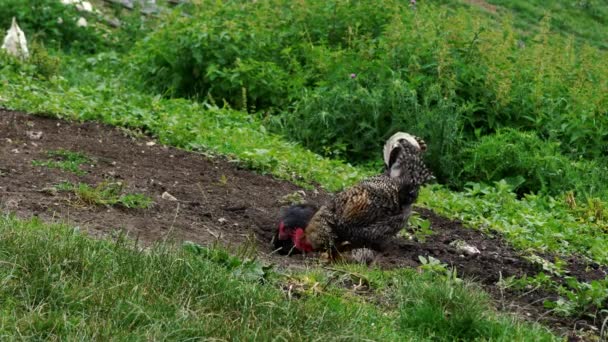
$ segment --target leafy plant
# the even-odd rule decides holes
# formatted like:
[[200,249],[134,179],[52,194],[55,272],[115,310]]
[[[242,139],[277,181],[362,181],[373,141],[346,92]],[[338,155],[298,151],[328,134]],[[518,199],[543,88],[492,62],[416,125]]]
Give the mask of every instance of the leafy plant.
[[405,230],[401,232],[401,234],[405,234],[409,235],[406,230],[412,230],[413,232],[412,236],[422,243],[426,242],[426,238],[434,234],[433,230],[431,228],[431,222],[427,219],[423,219],[417,212],[413,212],[410,216]]
[[419,254],[418,258],[421,264],[419,267],[422,269],[432,271],[444,273],[447,269],[447,264],[443,263],[439,260],[431,256],[426,257]]
[[[425,157],[440,181],[461,189],[467,181],[493,182],[508,177],[514,179],[523,177],[520,194],[545,190],[553,194],[571,190],[587,195],[604,197],[605,151],[608,123],[602,110],[607,97],[606,67],[593,62],[604,58],[606,53],[590,46],[575,44],[572,39],[552,35],[552,22],[549,17],[541,21],[531,40],[521,36],[510,19],[500,20],[462,8],[454,10],[432,4],[418,4],[415,11],[405,2],[387,0],[379,7],[372,1],[362,1],[348,5],[311,1],[303,4],[282,0],[266,0],[253,3],[239,2],[208,4],[194,10],[193,17],[173,17],[137,46],[132,55],[136,72],[145,88],[173,97],[194,97],[214,105],[225,103],[234,108],[258,113],[267,127],[323,155],[364,164],[378,158],[377,147],[395,130],[406,130],[429,140],[429,150]],[[501,152],[505,153],[514,166],[499,168]],[[516,144],[500,144],[510,138],[524,138]],[[483,159],[473,167],[469,165],[476,157]],[[591,177],[582,179],[578,173],[589,173]],[[464,156],[461,151],[466,146],[472,146]],[[177,33],[182,39],[170,39]],[[523,132],[535,131],[534,137]]]

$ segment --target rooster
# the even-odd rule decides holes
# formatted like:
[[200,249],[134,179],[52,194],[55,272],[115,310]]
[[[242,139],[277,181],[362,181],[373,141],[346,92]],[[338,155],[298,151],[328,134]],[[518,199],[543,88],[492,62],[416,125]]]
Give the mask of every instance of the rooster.
[[385,144],[383,154],[385,166],[385,173],[367,179],[339,193],[320,209],[310,205],[298,205],[287,208],[281,213],[278,231],[273,243],[280,253],[288,253],[293,250],[301,252],[325,251],[330,254],[348,249],[369,247],[376,249],[389,239],[395,236],[403,227],[411,212],[411,207],[417,198],[420,186],[434,178],[420,156],[427,149],[424,141],[407,133],[399,132],[390,137]]

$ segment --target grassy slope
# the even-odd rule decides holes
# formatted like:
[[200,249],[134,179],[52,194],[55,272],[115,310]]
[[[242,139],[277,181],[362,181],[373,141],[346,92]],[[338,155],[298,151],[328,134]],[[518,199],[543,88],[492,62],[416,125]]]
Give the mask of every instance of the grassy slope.
[[[518,340],[553,340],[552,335],[542,328],[522,324],[493,312],[486,296],[473,285],[465,284],[429,273],[419,274],[412,270],[393,272],[368,271],[373,290],[389,303],[385,305],[373,305],[344,289],[330,284],[326,273],[320,272],[285,277],[256,268],[256,263],[244,264],[216,250],[211,252],[194,246],[183,248],[165,244],[143,251],[133,249],[128,240],[120,239],[116,241],[95,240],[67,227],[44,224],[37,220],[23,221],[2,215],[0,222],[0,332],[1,338],[50,339],[146,339],[150,340],[204,338],[272,340],[330,339],[335,340],[445,340],[478,338],[509,341]],[[290,283],[300,299],[289,299],[280,287],[288,288],[285,282]]]
[[604,49],[608,48],[608,11],[605,2],[593,0],[573,1],[553,1],[531,0],[487,0],[488,3],[496,5],[509,10],[514,14],[514,22],[518,28],[525,32],[536,32],[538,24],[546,14],[551,17],[551,27],[563,34],[575,36],[578,40],[587,42]]
[[[381,275],[378,288],[392,293],[394,302],[402,304],[400,308],[383,308],[347,301],[348,295],[339,291],[329,296],[307,298],[300,310],[293,303],[286,312],[273,306],[288,322],[288,330],[273,321],[276,315],[247,301],[225,305],[221,290],[208,292],[222,304],[199,300],[206,298],[189,287],[193,294],[177,292],[171,289],[183,274],[178,273],[174,279],[156,284],[152,277],[127,275],[96,281],[91,274],[112,274],[113,267],[92,269],[67,279],[61,262],[41,263],[40,260],[79,260],[90,257],[87,251],[98,248],[97,257],[109,264],[121,262],[118,254],[106,253],[111,245],[104,242],[93,242],[67,232],[54,235],[55,244],[63,245],[78,240],[84,247],[64,258],[53,258],[51,250],[46,254],[32,254],[33,260],[26,268],[33,278],[13,277],[20,268],[15,261],[31,249],[12,249],[2,245],[1,282],[12,285],[0,298],[3,304],[2,327],[14,336],[38,333],[78,337],[80,332],[89,337],[111,332],[117,336],[131,333],[163,338],[169,329],[183,334],[213,332],[213,336],[250,337],[265,333],[292,338],[312,337],[296,328],[318,327],[315,337],[332,336],[338,331],[385,339],[429,337],[429,332],[442,326],[449,337],[460,336],[458,330],[470,323],[446,318],[439,309],[447,308],[474,313],[470,321],[480,321],[479,336],[508,340],[521,338],[530,332],[503,319],[499,324],[485,304],[478,310],[471,306],[473,292],[467,290],[452,299],[441,295],[452,292],[456,285],[425,277],[420,281],[411,273]],[[118,125],[143,128],[167,144],[231,155],[256,169],[306,184],[319,183],[331,190],[337,190],[373,172],[320,157],[265,131],[261,122],[244,113],[214,108],[183,100],[167,100],[135,92],[106,74],[98,65],[122,63],[114,54],[102,54],[86,62],[63,56],[65,65],[76,65],[63,72],[65,78],[55,78],[48,82],[33,78],[26,72],[0,72],[0,98],[4,99],[3,106],[33,112],[49,113],[60,117],[83,120],[95,119]],[[424,204],[447,215],[460,218],[472,225],[489,224],[491,228],[504,232],[517,246],[565,253],[582,252],[597,261],[606,264],[606,236],[602,232],[603,221],[590,221],[588,213],[573,212],[560,200],[530,198],[520,201],[499,187],[475,189],[465,193],[452,193],[440,187],[424,190],[421,199]],[[253,291],[270,291],[255,298],[285,300],[277,290],[233,278],[230,271],[218,266],[216,262],[207,262],[203,273],[213,274],[247,296]],[[29,229],[41,229],[41,223],[5,219],[0,225],[8,238],[3,244],[37,245]],[[150,259],[166,257],[179,264],[183,258],[182,251],[167,251],[162,248],[156,254],[139,254],[122,248],[120,253],[133,254],[132,264],[151,272],[162,265]],[[117,301],[116,308],[108,301],[99,307],[86,302],[97,288],[108,288]],[[407,285],[402,292],[386,289],[389,277],[402,277],[396,282]],[[231,317],[239,322],[242,329],[233,334],[222,329]],[[241,307],[259,321],[238,321]],[[136,316],[127,326],[115,321],[115,315]],[[218,317],[203,310],[208,304],[229,318]],[[330,317],[338,326],[314,320],[320,315]],[[368,329],[372,323],[388,327],[380,332]],[[200,286],[211,279],[185,278]],[[146,289],[153,289],[155,305],[148,306],[149,294]],[[198,315],[207,315],[209,326],[197,321]],[[354,319],[345,321],[343,314],[353,315]],[[201,306],[190,311],[192,301]],[[125,291],[121,284],[133,291]]]

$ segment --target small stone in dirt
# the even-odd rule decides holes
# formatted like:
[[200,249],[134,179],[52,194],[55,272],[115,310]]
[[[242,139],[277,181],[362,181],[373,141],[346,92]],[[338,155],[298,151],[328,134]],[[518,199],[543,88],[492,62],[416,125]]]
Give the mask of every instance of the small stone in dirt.
[[153,146],[157,144],[153,141],[150,141],[146,143],[146,146]]
[[15,148],[16,149],[12,149],[11,152],[12,153],[16,154],[20,153],[19,149]]
[[177,198],[176,198],[172,195],[165,191],[161,196],[161,198],[166,200],[173,201],[177,201]]
[[218,219],[218,222],[222,224],[226,223],[227,221],[228,220],[222,217]]
[[475,255],[480,254],[480,253],[479,249],[474,246],[470,245],[463,240],[456,240],[452,242],[451,241],[450,246],[455,247],[458,252],[463,253],[470,256],[471,255]]

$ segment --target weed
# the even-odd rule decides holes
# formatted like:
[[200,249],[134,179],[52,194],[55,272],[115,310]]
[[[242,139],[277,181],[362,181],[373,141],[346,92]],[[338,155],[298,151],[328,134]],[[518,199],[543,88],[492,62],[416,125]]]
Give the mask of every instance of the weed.
[[444,273],[447,269],[447,264],[443,263],[439,260],[431,256],[426,257],[419,254],[418,258],[421,263],[419,267],[420,269],[437,272]]
[[119,206],[131,209],[134,208],[145,209],[150,207],[153,203],[152,199],[142,194],[123,194],[124,183],[120,182],[103,182],[94,187],[84,183],[74,184],[67,182],[63,182],[54,187],[59,191],[70,192],[74,194],[78,201],[86,205]]
[[37,160],[33,160],[32,163],[35,166],[41,166],[51,168],[55,168],[70,172],[80,176],[81,176],[87,173],[80,168],[81,165],[91,163],[91,159],[82,153],[61,149],[59,150],[53,150],[46,153],[51,160],[41,161]]
[[[409,217],[408,228],[413,231],[413,236],[418,242],[424,243],[428,237],[434,234],[433,230],[431,228],[431,222],[427,219],[423,219],[417,212],[413,212],[411,216]],[[406,231],[402,231],[402,235],[403,233]]]

